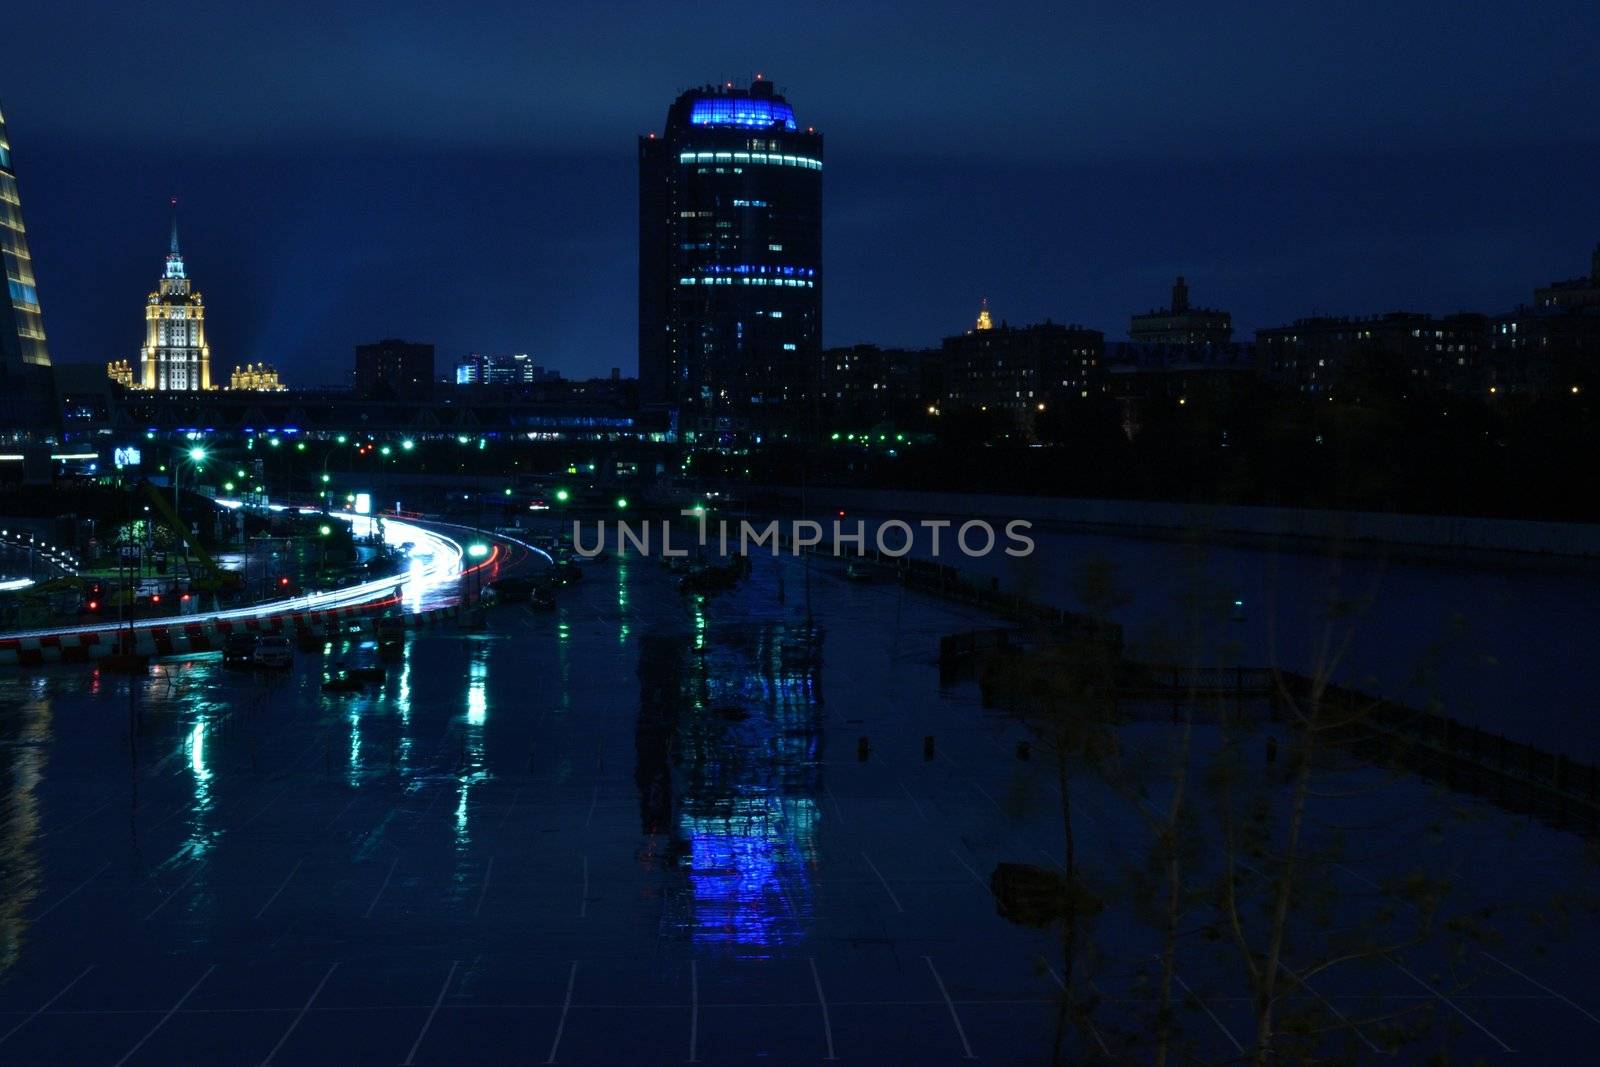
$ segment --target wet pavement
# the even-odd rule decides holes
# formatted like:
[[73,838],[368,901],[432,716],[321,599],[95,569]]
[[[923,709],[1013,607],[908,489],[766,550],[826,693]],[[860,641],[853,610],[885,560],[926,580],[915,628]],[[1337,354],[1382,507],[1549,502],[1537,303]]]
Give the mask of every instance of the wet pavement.
[[[0,1063],[118,1064],[956,1062],[1047,1063],[1056,1037],[1063,956],[1059,934],[1002,919],[989,885],[997,861],[1059,867],[1064,841],[1049,761],[1016,758],[1023,727],[981,707],[971,683],[941,688],[935,657],[939,635],[994,623],[964,609],[814,568],[808,630],[801,564],[758,559],[752,580],[706,602],[684,597],[654,560],[590,564],[553,613],[501,606],[482,635],[445,630],[413,634],[381,687],[354,695],[324,693],[321,669],[349,649],[303,654],[284,676],[226,673],[215,656],[163,663],[137,682],[79,666],[0,676]],[[1580,892],[1595,876],[1581,839],[1416,781],[1352,770],[1353,798],[1322,830],[1354,844],[1323,872],[1338,914],[1385,903],[1387,879],[1430,861],[1453,872],[1455,905],[1495,904],[1497,935],[1463,957],[1421,944],[1327,970],[1300,998],[1360,1024],[1338,1043],[1363,1058],[1387,1042],[1372,1016],[1405,1010],[1427,1022],[1399,1060],[1442,1049],[1467,1060],[1561,1062],[1572,1042],[1600,1036],[1600,1006],[1592,996],[1600,923]],[[1063,1042],[1077,1059],[1148,1058],[1150,957],[1160,937],[1130,904],[1099,917],[1078,964],[1097,1007]],[[1226,945],[1206,939],[1200,919],[1178,955],[1180,1047],[1211,1063],[1235,1056],[1249,1035],[1248,999]],[[1142,866],[1161,780],[1132,796],[1088,775],[1074,784],[1078,853],[1106,884]],[[1171,725],[1156,718],[1123,728],[1122,743],[1135,754],[1171,744]],[[1541,909],[1542,922],[1512,912],[1510,901]]]

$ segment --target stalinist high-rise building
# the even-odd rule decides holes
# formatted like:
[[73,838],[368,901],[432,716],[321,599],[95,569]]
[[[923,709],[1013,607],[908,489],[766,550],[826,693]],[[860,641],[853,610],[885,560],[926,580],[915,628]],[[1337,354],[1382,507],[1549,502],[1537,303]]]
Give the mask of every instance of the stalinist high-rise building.
[[174,213],[169,251],[158,290],[149,294],[146,305],[146,338],[140,352],[139,388],[167,391],[207,390],[212,388],[209,347],[205,340],[204,308],[202,295],[193,289],[180,251],[174,199]]

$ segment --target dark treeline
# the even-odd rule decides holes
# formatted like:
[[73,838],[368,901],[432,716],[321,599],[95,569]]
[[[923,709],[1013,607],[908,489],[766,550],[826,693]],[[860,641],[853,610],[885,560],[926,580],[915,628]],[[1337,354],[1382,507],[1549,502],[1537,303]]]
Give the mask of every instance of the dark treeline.
[[[1011,416],[981,411],[949,412],[927,423],[936,427],[931,440],[907,427],[909,444],[856,444],[826,440],[817,449],[789,443],[743,458],[750,481],[797,485],[803,472],[810,482],[872,487],[1158,500],[1600,522],[1600,499],[1590,490],[1600,475],[1600,426],[1587,395],[1546,397],[1492,405],[1449,395],[1376,388],[1363,390],[1361,402],[1317,401],[1254,381],[1223,394],[1141,403],[1133,420],[1127,404],[1110,398],[1085,400],[1036,417],[1024,430]],[[696,468],[706,474],[711,457],[701,457]]]

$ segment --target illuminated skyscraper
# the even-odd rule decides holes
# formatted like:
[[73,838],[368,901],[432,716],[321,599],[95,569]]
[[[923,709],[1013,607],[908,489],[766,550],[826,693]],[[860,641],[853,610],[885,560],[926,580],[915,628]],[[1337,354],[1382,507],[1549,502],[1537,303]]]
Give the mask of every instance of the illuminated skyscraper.
[[180,251],[174,198],[174,210],[169,251],[158,290],[149,294],[146,306],[146,338],[141,350],[140,388],[167,391],[211,390],[210,353],[205,338],[204,308],[202,295],[193,289]]
[[3,264],[7,291],[0,307],[0,432],[23,432],[41,429],[47,412],[53,409],[50,362],[37,291],[22,215],[4,116],[0,111],[0,260]]
[[670,106],[663,134],[640,137],[639,369],[642,399],[682,405],[687,427],[706,427],[722,416],[753,416],[776,409],[797,417],[816,385],[822,321],[822,135],[799,124],[789,103],[759,76],[749,87],[709,86],[686,91]]

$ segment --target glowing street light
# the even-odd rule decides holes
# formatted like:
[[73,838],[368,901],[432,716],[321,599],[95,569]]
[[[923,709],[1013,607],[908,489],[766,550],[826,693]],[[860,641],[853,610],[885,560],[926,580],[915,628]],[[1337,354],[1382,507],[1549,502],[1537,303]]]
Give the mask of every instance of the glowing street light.
[[618,497],[615,502],[617,509],[625,509],[630,505],[626,497]]
[[564,488],[558,488],[555,493],[555,498],[558,502],[565,503],[570,499],[570,494],[568,490]]
[[189,459],[195,462],[201,462],[205,460],[208,455],[204,447],[196,446],[189,449],[188,453]]

